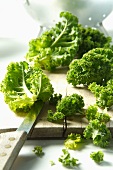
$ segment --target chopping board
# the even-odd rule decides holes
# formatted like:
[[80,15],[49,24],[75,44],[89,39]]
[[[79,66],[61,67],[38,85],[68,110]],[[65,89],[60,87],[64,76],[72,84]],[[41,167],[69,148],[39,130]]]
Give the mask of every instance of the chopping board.
[[[79,115],[77,115],[73,117],[71,117],[66,120],[67,124],[65,126],[65,122],[60,123],[60,124],[48,122],[47,119],[47,111],[52,108],[51,107],[47,102],[45,105],[45,106],[41,112],[41,113],[39,116],[36,124],[32,134],[32,138],[41,137],[67,137],[67,135],[73,132],[74,133],[78,133],[82,134],[85,127],[87,126],[88,122],[85,116]],[[54,88],[55,93],[61,93],[63,97],[67,95],[71,95],[74,93],[76,93],[83,96],[84,102],[85,104],[84,109],[87,109],[88,107],[89,106],[95,104],[96,100],[94,96],[86,87],[82,86],[82,85],[75,88],[70,84],[67,83],[66,77],[67,69],[58,69],[53,73],[45,72],[48,76]],[[111,131],[111,132],[113,136],[113,111],[108,111],[109,115],[111,116],[111,120],[107,123],[107,127],[109,127]],[[65,127],[66,126],[68,127]]]
[[[52,123],[47,121],[47,113],[48,109],[51,109],[51,107],[47,102],[38,117],[37,122],[34,128],[29,135],[28,138],[32,139],[41,138],[65,137],[66,136],[72,132],[75,133],[82,133],[88,122],[84,116],[78,116],[71,117],[67,119],[67,125],[65,122],[57,123]],[[86,110],[89,105],[95,104],[95,98],[91,92],[86,88],[82,86],[76,87],[77,88],[74,87],[70,84],[68,84],[66,78],[67,68],[59,68],[53,73],[46,71],[45,72],[48,76],[49,77],[54,89],[54,93],[58,93],[62,94],[62,97],[76,93],[82,95],[84,99],[85,104],[85,108]],[[1,63],[0,72],[0,80],[1,82],[5,74],[7,65],[12,61],[19,61],[23,60],[26,53],[28,47],[27,44],[25,44],[19,41],[12,39],[0,39],[1,43],[0,48],[0,53],[2,57],[0,59],[0,65]],[[0,122],[0,133],[8,131],[13,131],[17,129],[22,122],[24,118],[20,117],[19,117],[9,109],[8,105],[4,102],[3,94],[1,92],[0,94],[0,115],[1,113]],[[107,123],[107,125],[110,129],[113,136],[113,111],[109,111],[111,118],[110,122]]]

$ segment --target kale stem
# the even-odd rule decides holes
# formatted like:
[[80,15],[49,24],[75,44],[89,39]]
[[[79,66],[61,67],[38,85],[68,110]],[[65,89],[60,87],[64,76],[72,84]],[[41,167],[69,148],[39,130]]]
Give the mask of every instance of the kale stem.
[[53,47],[58,41],[62,36],[64,33],[66,29],[67,25],[67,19],[63,30],[61,33],[52,44],[51,47]]

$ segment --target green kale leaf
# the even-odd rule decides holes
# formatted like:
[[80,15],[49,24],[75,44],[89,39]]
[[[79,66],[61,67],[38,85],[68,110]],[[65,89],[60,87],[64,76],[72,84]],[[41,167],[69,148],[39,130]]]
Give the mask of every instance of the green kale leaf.
[[44,102],[48,101],[54,90],[50,81],[46,74],[44,74],[42,70],[39,68],[31,67],[26,61],[22,61],[20,62],[11,62],[7,67],[7,71],[5,76],[0,85],[0,91],[3,92],[5,102],[9,105],[10,109],[19,115],[19,113],[23,113],[23,115],[26,115],[34,104],[35,102],[40,101]]
[[34,65],[39,66],[40,64],[40,67],[47,70],[52,71],[57,67],[62,66],[68,66],[75,56],[78,49],[80,39],[81,35],[79,34],[78,23],[78,18],[70,13],[68,12],[62,12],[61,11],[60,16],[61,21],[60,21],[53,27],[46,31],[39,37],[35,39],[32,39],[29,43],[29,50],[27,54],[26,55],[26,59],[28,62],[32,62]]
[[113,52],[111,49],[97,48],[95,49],[93,49],[84,54],[82,58],[80,59],[76,59],[71,62],[69,66],[69,70],[67,73],[67,79],[68,83],[72,83],[73,86],[76,86],[81,84],[85,85],[89,85],[91,83],[95,82],[98,84],[102,85],[106,85],[107,81],[113,78]]

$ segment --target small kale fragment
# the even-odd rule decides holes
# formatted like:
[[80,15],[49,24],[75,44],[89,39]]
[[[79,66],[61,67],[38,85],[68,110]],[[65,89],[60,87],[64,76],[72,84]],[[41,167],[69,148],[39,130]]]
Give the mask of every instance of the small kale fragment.
[[97,119],[101,122],[105,122],[106,123],[110,121],[110,115],[108,113],[100,112],[98,111],[98,107],[95,105],[91,105],[87,108],[86,113],[86,117],[88,121],[92,120]]
[[69,134],[67,138],[64,142],[64,144],[67,149],[77,150],[75,149],[77,149],[77,145],[82,142],[82,138],[80,134],[76,134],[72,133],[70,135]]
[[84,100],[82,96],[75,93],[74,94],[67,96],[66,96],[59,101],[56,107],[56,109],[58,112],[62,112],[65,116],[73,116],[77,114],[78,113],[83,114]]
[[56,112],[58,111],[54,112],[52,110],[48,110],[47,116],[47,120],[50,122],[58,122],[64,119],[65,117],[65,115],[61,112]]
[[104,157],[104,153],[101,151],[96,151],[98,152],[94,152],[90,153],[90,158],[92,158],[92,160],[93,160],[97,163],[99,163],[103,161]]
[[71,157],[71,156],[67,149],[62,149],[63,155],[61,155],[58,159],[58,161],[62,163],[63,166],[70,167],[78,166],[79,162],[78,164],[78,159]]
[[56,94],[52,94],[49,100],[49,104],[55,105],[56,106],[59,100],[60,101],[62,98],[62,94],[60,94],[54,93]]
[[89,123],[85,128],[83,132],[84,137],[87,139],[92,139],[94,144],[103,148],[107,147],[109,145],[112,135],[111,137],[111,133],[110,130],[109,130],[104,122],[100,122],[98,119],[94,119],[94,120],[89,121]]
[[38,146],[38,145],[34,147],[33,151],[35,154],[36,155],[40,157],[44,155],[43,149],[42,146]]
[[113,104],[113,79],[111,79],[107,82],[106,86],[100,85],[99,85],[95,82],[91,83],[88,87],[89,90],[93,93],[96,98],[96,102],[97,106],[103,109],[106,109],[104,108],[110,109],[110,108]]

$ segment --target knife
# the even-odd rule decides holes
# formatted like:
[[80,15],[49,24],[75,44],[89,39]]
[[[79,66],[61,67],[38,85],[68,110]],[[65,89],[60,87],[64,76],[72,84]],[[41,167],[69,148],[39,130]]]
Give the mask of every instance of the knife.
[[19,152],[24,144],[25,140],[26,141],[28,133],[30,132],[36,121],[37,117],[39,114],[44,104],[42,101],[37,101],[33,106],[30,111],[24,119],[23,121],[17,130],[13,132],[9,132],[1,133],[0,136],[0,170],[10,170],[13,164],[19,153]]

